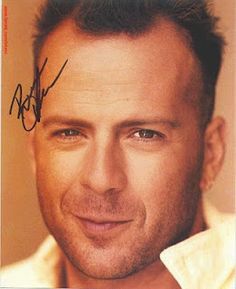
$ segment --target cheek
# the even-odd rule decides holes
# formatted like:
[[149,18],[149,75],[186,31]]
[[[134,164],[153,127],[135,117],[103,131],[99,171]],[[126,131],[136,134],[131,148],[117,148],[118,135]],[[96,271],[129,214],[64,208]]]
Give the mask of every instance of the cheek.
[[130,185],[135,187],[140,193],[140,197],[145,198],[149,198],[151,192],[156,192],[158,198],[162,197],[159,193],[166,190],[174,185],[182,183],[188,170],[182,169],[185,167],[184,163],[185,159],[181,157],[179,153],[173,153],[169,152],[161,153],[156,153],[148,154],[141,154],[135,153],[129,154],[127,164],[128,162],[127,171],[128,177]]
[[135,192],[136,196],[141,200],[145,207],[146,213],[147,223],[154,222],[162,215],[168,212],[171,214],[171,210],[183,203],[183,199],[186,198],[186,193],[192,194],[195,193],[189,190],[194,190],[193,186],[188,189],[188,185],[193,177],[197,179],[197,158],[189,158],[184,151],[172,148],[172,149],[160,152],[149,154],[148,153],[143,155],[135,153],[130,154],[127,158],[128,162],[127,168],[129,183],[129,191]]
[[39,149],[37,153],[36,164],[36,176],[38,191],[40,199],[44,206],[51,207],[59,206],[65,192],[69,190],[71,184],[76,176],[79,164],[79,158],[76,153],[68,152],[56,151],[44,148],[43,150]]

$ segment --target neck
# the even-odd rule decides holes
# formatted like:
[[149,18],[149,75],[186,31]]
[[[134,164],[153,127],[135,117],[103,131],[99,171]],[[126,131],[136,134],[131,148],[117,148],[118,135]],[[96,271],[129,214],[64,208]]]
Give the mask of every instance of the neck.
[[[66,271],[66,282],[68,288],[79,288],[83,289],[87,288],[106,289],[111,289],[109,288],[118,289],[120,288],[125,289],[133,288],[140,289],[150,289],[154,288],[165,289],[179,289],[180,287],[176,281],[171,274],[159,259],[155,262],[148,266],[142,270],[134,274],[121,279],[108,279],[106,280],[94,279],[85,275],[73,266],[66,257],[65,267]],[[205,229],[202,211],[202,202],[199,202],[199,204],[194,223],[190,232],[189,237],[202,231]]]

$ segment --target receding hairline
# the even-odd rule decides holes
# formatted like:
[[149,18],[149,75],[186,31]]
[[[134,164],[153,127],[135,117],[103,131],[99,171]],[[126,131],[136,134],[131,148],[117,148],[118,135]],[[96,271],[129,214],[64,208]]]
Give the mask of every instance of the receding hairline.
[[47,0],[42,6],[36,16],[35,25],[36,30],[34,36],[33,47],[34,63],[36,66],[39,52],[47,37],[62,21],[69,17],[73,18],[77,26],[91,35],[108,35],[109,33],[118,35],[122,32],[129,35],[140,35],[151,26],[153,26],[153,19],[165,16],[184,29],[189,34],[190,38],[189,44],[199,60],[204,88],[204,93],[201,100],[201,118],[202,126],[206,127],[213,115],[215,100],[215,93],[217,81],[222,63],[225,42],[223,36],[218,29],[219,17],[213,16],[211,2],[207,0],[196,1],[196,0],[183,1],[175,0],[171,1],[153,0],[137,0],[133,1],[119,0],[69,0],[65,1],[57,0]]
[[[46,38],[42,47],[42,51],[46,46],[49,39],[63,27],[64,31],[68,31],[68,29],[77,37],[73,38],[70,33],[65,35],[69,37],[70,41],[74,39],[74,45],[79,44],[80,38],[85,40],[89,44],[90,40],[92,42],[97,40],[118,39],[122,37],[125,40],[130,41],[134,41],[153,33],[154,40],[159,32],[164,29],[170,31],[170,36],[173,32],[180,41],[180,43],[184,46],[191,56],[193,61],[188,74],[189,78],[186,82],[186,91],[190,91],[189,95],[188,93],[184,94],[184,100],[195,106],[195,109],[199,107],[200,96],[203,92],[203,84],[200,61],[199,60],[191,46],[190,40],[191,40],[184,28],[183,28],[167,17],[160,17],[154,22],[152,26],[142,33],[137,35],[126,35],[128,34],[123,32],[119,33],[108,33],[100,35],[92,35],[80,29],[76,24],[71,17],[69,17],[56,26]],[[65,41],[66,45],[70,42]],[[190,89],[194,86],[195,89]],[[194,90],[194,94],[192,93]]]
[[[42,50],[45,45],[47,45],[48,39],[52,37],[58,30],[65,27],[66,30],[70,30],[75,36],[75,44],[79,39],[88,41],[114,39],[122,37],[128,41],[131,41],[142,38],[142,37],[152,33],[157,33],[161,30],[163,26],[169,30],[175,33],[181,41],[183,45],[193,56],[196,60],[200,67],[200,62],[194,50],[191,46],[191,38],[188,32],[182,27],[170,18],[167,16],[158,16],[155,20],[151,26],[147,27],[147,29],[137,34],[129,34],[125,32],[110,32],[98,34],[94,34],[83,30],[77,26],[75,20],[70,16],[65,19],[58,24],[47,36],[44,40],[41,48],[38,55],[40,55]],[[62,36],[67,36],[66,34]]]

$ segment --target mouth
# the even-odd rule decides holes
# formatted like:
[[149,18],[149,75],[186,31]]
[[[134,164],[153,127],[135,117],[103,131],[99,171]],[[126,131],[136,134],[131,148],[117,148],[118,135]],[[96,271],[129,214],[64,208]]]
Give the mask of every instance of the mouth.
[[88,218],[80,217],[76,217],[78,218],[82,228],[86,235],[97,235],[101,234],[110,233],[114,231],[119,231],[126,228],[130,223],[133,220],[97,220]]

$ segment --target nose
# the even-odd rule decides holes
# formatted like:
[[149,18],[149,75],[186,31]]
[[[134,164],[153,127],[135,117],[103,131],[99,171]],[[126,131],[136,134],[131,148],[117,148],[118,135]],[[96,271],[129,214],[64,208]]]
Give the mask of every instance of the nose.
[[127,179],[125,171],[121,148],[113,143],[109,142],[101,142],[100,144],[96,143],[89,147],[84,159],[84,164],[81,168],[80,173],[80,182],[83,187],[90,190],[95,193],[100,194],[104,194],[108,192],[117,192],[122,191],[125,187],[127,183]]

